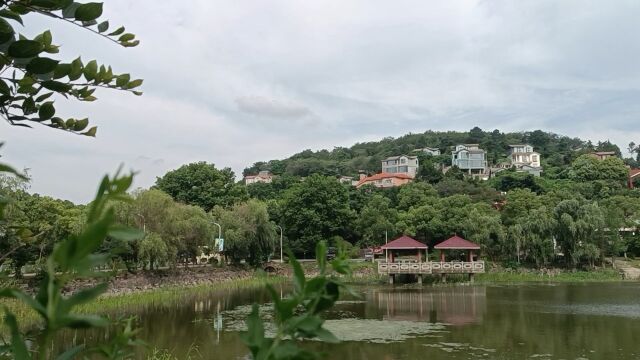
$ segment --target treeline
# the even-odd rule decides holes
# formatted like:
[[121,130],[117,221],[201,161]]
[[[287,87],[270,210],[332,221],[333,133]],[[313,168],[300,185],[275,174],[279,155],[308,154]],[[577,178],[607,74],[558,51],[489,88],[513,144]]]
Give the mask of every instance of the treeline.
[[[621,156],[621,149],[616,145],[608,141],[594,143],[576,138],[572,138],[538,130],[527,132],[503,133],[498,130],[488,131],[476,127],[467,132],[457,132],[451,131],[443,132],[427,131],[421,134],[410,134],[397,138],[388,137],[380,141],[358,143],[349,148],[336,146],[333,150],[323,150],[317,151],[305,150],[286,159],[258,162],[243,170],[243,175],[255,174],[262,170],[268,170],[277,175],[285,175],[305,177],[314,174],[329,176],[343,175],[348,176],[355,176],[360,169],[371,173],[380,172],[381,160],[390,156],[406,154],[416,154],[413,150],[427,147],[438,148],[443,155],[432,160],[445,165],[450,165],[451,151],[456,144],[477,143],[487,152],[487,160],[493,164],[506,160],[507,152],[510,144],[531,144],[542,156],[543,165],[548,177],[563,177],[562,170],[571,164],[578,156],[593,151],[612,151]],[[640,157],[639,147],[632,142],[627,148]],[[638,166],[639,158],[624,159],[629,165]]]
[[[325,239],[333,246],[342,246],[356,255],[359,249],[383,244],[385,240],[405,233],[431,246],[456,233],[482,245],[483,254],[494,261],[535,266],[579,266],[600,264],[607,256],[640,256],[640,191],[628,189],[626,183],[628,172],[625,162],[616,156],[602,161],[578,151],[565,157],[574,159],[555,173],[563,176],[544,176],[540,178],[508,169],[486,182],[465,178],[460,171],[438,172],[434,166],[423,166],[418,178],[413,183],[395,188],[354,187],[340,183],[335,176],[313,174],[304,178],[286,174],[275,177],[272,183],[258,183],[247,186],[235,180],[233,172],[204,162],[188,164],[159,177],[151,189],[134,191],[124,201],[113,204],[120,224],[144,229],[145,237],[140,240],[107,240],[102,251],[110,254],[114,266],[123,264],[130,270],[194,263],[197,256],[212,250],[212,242],[218,235],[217,223],[221,225],[227,261],[257,265],[280,253],[278,243],[281,228],[285,246],[299,256],[311,257],[317,243]],[[38,267],[56,242],[83,229],[86,206],[28,193],[28,183],[5,175],[0,180],[0,196],[11,201],[7,207],[5,221],[0,224],[0,266],[17,274],[26,265]]]

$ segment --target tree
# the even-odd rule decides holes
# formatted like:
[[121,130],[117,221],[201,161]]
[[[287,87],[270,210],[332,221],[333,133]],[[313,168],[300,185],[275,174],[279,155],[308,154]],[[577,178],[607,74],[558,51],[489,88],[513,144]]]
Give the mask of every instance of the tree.
[[581,248],[594,241],[598,235],[596,232],[604,228],[604,220],[602,212],[596,203],[582,203],[577,200],[566,200],[559,203],[553,211],[553,217],[556,224],[555,234],[559,245],[565,257],[565,262],[569,265],[575,268],[578,264],[581,256],[583,252]]
[[94,93],[97,88],[102,87],[127,91],[140,95],[135,89],[143,83],[141,79],[132,79],[129,74],[115,74],[110,66],[100,64],[95,60],[84,62],[79,57],[70,62],[64,62],[54,57],[60,50],[60,45],[55,45],[52,33],[48,29],[31,39],[17,33],[13,26],[18,24],[22,25],[24,16],[31,14],[40,14],[51,18],[63,20],[98,34],[124,47],[132,47],[139,44],[134,35],[126,32],[124,26],[109,32],[109,21],[98,22],[103,10],[102,3],[90,3],[82,4],[67,0],[35,1],[34,0],[0,1],[0,64],[3,68],[4,76],[0,78],[0,115],[12,125],[27,127],[38,124],[89,136],[95,136],[97,127],[87,128],[89,124],[88,119],[64,118],[56,114],[55,101],[60,96],[89,102],[96,100]]
[[387,198],[379,194],[375,194],[369,200],[359,214],[355,224],[356,229],[361,236],[360,244],[367,247],[380,245],[384,243],[385,233],[389,236],[393,236],[396,232],[395,225],[397,218],[397,211],[391,207],[391,201]]
[[212,211],[212,215],[222,226],[224,231],[225,245],[225,254],[235,263],[245,260],[251,265],[256,267],[264,263],[273,252],[275,248],[274,244],[276,236],[274,224],[270,222],[266,204],[260,201],[252,199],[244,203],[236,204],[230,209],[225,209],[220,206],[215,207]]
[[140,241],[139,252],[140,259],[149,264],[149,270],[154,270],[155,265],[169,260],[170,253],[166,241],[159,234],[152,232],[147,232],[144,238]]
[[428,203],[430,199],[434,199],[437,195],[437,191],[429,184],[422,182],[414,182],[401,186],[398,195],[398,210],[407,210],[414,206],[420,206]]
[[341,236],[346,232],[354,217],[354,213],[349,207],[349,201],[348,192],[343,185],[337,182],[335,178],[318,175],[312,175],[303,182],[295,185],[284,193],[283,197],[281,222],[287,234],[292,250],[298,254],[307,253],[312,254],[316,245],[320,240],[329,239],[337,235]]
[[205,162],[198,162],[184,165],[177,169],[170,171],[163,176],[156,179],[156,187],[168,194],[175,200],[186,204],[199,206],[207,212],[217,205],[227,207],[247,199],[248,195],[244,186],[235,183],[235,176],[233,172],[230,168],[225,168],[221,170],[216,169],[214,164],[210,164]]
[[579,157],[572,163],[570,177],[577,181],[592,181],[601,180],[619,183],[624,183],[628,178],[628,170],[622,160],[616,157],[610,157],[604,160],[600,160],[590,155],[586,154]]
[[539,197],[529,189],[525,188],[526,189],[516,189],[507,193],[506,202],[502,210],[502,215],[503,223],[508,226],[512,225],[523,217],[528,217],[529,213],[541,205]]

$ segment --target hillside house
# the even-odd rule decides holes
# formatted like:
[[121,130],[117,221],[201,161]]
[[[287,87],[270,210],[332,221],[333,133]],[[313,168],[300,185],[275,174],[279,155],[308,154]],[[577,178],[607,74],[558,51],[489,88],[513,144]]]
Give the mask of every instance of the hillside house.
[[616,155],[616,153],[612,151],[601,151],[599,152],[593,152],[589,155],[596,157],[599,160],[604,160],[611,157],[615,157]]
[[436,156],[441,155],[441,152],[439,148],[436,148],[427,147],[423,148],[415,149],[414,152],[420,152],[424,153],[428,155]]
[[366,185],[372,185],[379,188],[387,188],[399,186],[406,184],[412,181],[414,178],[406,174],[400,173],[383,173],[376,174],[371,176],[367,176],[364,174],[360,174],[360,178],[356,185],[356,189]]
[[539,177],[542,170],[541,165],[541,157],[539,153],[534,151],[533,146],[526,144],[521,145],[510,145],[509,158],[511,165],[515,167],[517,171],[527,172]]
[[454,151],[452,153],[452,166],[456,166],[468,174],[474,176],[484,176],[487,171],[487,161],[486,152],[479,148],[479,144],[462,144],[456,146]]
[[410,176],[412,178],[414,178],[417,172],[418,166],[418,160],[417,156],[400,155],[400,156],[389,157],[383,160],[382,161],[382,173],[403,174]]
[[244,177],[245,184],[247,185],[257,183],[271,183],[273,179],[273,175],[268,171],[261,171],[256,175],[248,175]]

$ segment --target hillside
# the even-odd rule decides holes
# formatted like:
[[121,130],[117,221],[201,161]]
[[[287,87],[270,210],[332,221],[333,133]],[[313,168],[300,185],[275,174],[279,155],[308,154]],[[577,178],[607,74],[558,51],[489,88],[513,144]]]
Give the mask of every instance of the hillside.
[[[621,155],[620,147],[607,141],[601,141],[596,144],[577,138],[573,138],[539,130],[528,132],[503,133],[498,130],[484,131],[476,127],[467,132],[457,132],[453,131],[439,132],[429,130],[420,134],[409,134],[396,138],[389,137],[378,141],[357,143],[349,148],[337,147],[330,151],[326,150],[315,151],[305,150],[286,159],[257,162],[243,171],[243,175],[254,174],[261,170],[268,170],[277,175],[308,176],[315,173],[331,176],[338,175],[355,176],[360,169],[373,173],[380,171],[380,161],[386,157],[404,154],[410,154],[416,149],[427,147],[438,148],[443,155],[436,157],[435,161],[449,166],[451,149],[455,144],[476,143],[486,150],[489,163],[496,163],[506,156],[509,144],[531,144],[542,156],[546,177],[556,176],[579,155],[592,151],[613,151]],[[631,158],[627,162],[635,162]]]

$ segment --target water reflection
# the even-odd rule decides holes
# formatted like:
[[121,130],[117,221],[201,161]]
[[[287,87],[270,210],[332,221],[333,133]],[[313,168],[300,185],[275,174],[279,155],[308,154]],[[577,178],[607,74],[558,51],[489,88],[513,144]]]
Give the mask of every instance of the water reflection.
[[469,324],[482,323],[486,308],[486,287],[481,286],[449,287],[400,290],[386,288],[376,289],[365,293],[366,303],[365,318],[375,312],[381,313],[384,320],[423,321],[460,326]]

